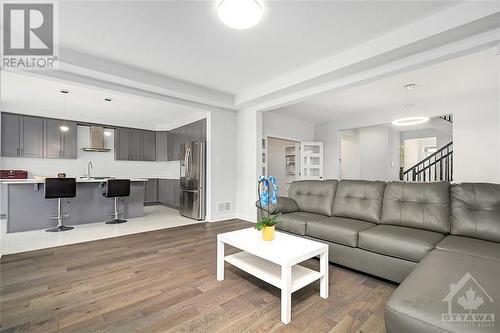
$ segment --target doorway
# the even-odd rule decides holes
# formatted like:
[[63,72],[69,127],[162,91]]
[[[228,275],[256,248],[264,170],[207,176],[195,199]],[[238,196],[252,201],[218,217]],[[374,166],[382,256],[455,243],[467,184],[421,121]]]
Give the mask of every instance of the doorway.
[[419,162],[428,157],[437,151],[437,137],[428,137],[424,138],[404,139],[404,155],[403,159],[404,161],[404,170],[407,170],[415,165]]
[[299,179],[300,142],[296,141],[271,137],[268,137],[267,142],[267,174],[276,177],[278,185],[279,196],[287,196],[289,185],[294,181]]

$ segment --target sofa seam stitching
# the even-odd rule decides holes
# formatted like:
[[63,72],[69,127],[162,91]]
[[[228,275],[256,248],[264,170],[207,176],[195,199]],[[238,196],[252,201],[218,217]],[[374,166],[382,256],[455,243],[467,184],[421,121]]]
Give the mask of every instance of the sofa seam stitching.
[[426,322],[422,320],[406,314],[400,312],[394,309],[393,309],[388,305],[386,305],[385,308],[391,312],[397,314],[410,318],[424,325],[425,326],[431,327],[436,329],[439,331],[448,333],[451,331],[445,330],[432,324]]

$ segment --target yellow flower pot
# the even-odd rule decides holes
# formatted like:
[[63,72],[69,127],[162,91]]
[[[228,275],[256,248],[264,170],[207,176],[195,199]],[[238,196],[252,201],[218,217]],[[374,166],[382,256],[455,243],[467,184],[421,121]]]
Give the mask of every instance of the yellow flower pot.
[[262,230],[262,234],[263,240],[267,241],[271,241],[274,239],[275,233],[275,226],[272,226],[268,227],[264,227]]

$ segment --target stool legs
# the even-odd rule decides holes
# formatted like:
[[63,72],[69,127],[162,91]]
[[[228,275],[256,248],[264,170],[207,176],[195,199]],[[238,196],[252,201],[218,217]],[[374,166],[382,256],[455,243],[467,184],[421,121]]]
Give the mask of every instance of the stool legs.
[[109,224],[118,224],[122,223],[127,222],[127,220],[121,219],[119,218],[118,207],[118,197],[114,197],[114,219],[106,222],[104,223]]
[[46,232],[59,232],[66,231],[74,229],[73,227],[65,226],[63,224],[63,218],[64,216],[62,212],[62,199],[60,198],[58,198],[58,208],[57,215],[56,220],[57,218],[58,223],[57,227],[48,229],[47,228]]

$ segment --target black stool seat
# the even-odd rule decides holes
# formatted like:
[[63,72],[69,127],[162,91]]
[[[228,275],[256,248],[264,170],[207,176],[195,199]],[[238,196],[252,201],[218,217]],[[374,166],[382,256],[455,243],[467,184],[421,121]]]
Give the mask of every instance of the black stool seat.
[[63,225],[63,220],[65,217],[69,217],[69,215],[64,215],[62,209],[62,198],[72,198],[76,197],[76,178],[46,178],[44,186],[44,197],[47,199],[58,199],[58,209],[57,216],[51,218],[57,219],[58,223],[57,227],[45,230],[48,232],[59,232],[64,231],[71,230],[74,228]]
[[108,224],[117,224],[126,222],[126,220],[119,218],[118,207],[118,198],[122,197],[126,197],[130,196],[130,179],[109,179],[106,183],[104,189],[103,196],[109,198],[114,198],[114,219],[105,223]]
[[130,180],[128,179],[109,179],[106,183],[105,187],[105,191],[102,195],[109,198],[120,197],[126,197],[130,195]]
[[44,193],[46,199],[65,198],[71,198],[76,197],[76,178],[46,178],[45,181]]

